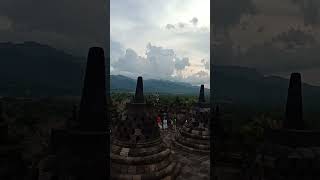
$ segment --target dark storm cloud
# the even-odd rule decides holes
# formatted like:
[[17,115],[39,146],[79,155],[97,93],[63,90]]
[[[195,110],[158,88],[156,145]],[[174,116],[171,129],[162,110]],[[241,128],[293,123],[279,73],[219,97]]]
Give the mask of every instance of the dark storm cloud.
[[234,25],[238,24],[240,20],[242,15],[248,14],[252,14],[256,13],[255,10],[256,12],[255,6],[252,0],[215,0],[214,2],[213,9],[210,10],[213,12],[213,22],[215,27],[222,27],[227,28]]
[[57,48],[60,48],[78,55],[85,55],[89,47],[94,46],[100,46],[105,48],[107,33],[107,21],[106,0],[100,0],[91,1],[83,0],[54,0],[31,0],[27,1],[15,0],[0,0],[0,17],[6,17],[11,25],[9,29],[0,28],[0,37],[1,41],[36,41],[42,43],[48,44]]
[[293,3],[298,5],[300,9],[303,14],[304,18],[304,23],[307,25],[316,25],[320,23],[320,18],[319,14],[320,2],[316,0],[292,0],[292,4]]

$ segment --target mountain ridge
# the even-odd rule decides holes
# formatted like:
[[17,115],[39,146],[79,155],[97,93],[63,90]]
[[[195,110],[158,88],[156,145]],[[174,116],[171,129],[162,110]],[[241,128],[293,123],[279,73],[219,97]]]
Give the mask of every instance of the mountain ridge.
[[[0,96],[79,96],[81,95],[86,59],[81,57],[76,57],[57,49],[51,48],[50,46],[27,42],[18,44],[12,43],[0,43]],[[252,68],[233,66],[214,66],[211,86],[211,90],[214,91],[214,101],[217,103],[222,102],[226,102],[234,104],[239,104],[267,106],[284,106],[286,102],[287,90],[289,84],[289,80],[281,77],[273,76],[265,76]],[[192,94],[197,95],[199,92],[199,87],[193,86],[187,83],[148,79],[144,77],[145,92],[153,92],[177,94]],[[316,110],[320,105],[320,87],[303,83],[303,100],[305,109]],[[127,92],[131,92],[135,90],[136,80],[123,76],[111,75],[110,83],[112,92],[122,91]]]

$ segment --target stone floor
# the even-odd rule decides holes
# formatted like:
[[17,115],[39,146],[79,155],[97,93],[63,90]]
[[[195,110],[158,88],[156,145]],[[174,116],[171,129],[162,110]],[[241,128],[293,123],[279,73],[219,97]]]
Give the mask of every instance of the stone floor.
[[177,180],[205,180],[210,179],[210,156],[208,155],[197,155],[185,152],[181,150],[177,149],[172,146],[172,142],[174,137],[174,131],[172,130],[166,130],[168,131],[163,131],[162,130],[161,135],[163,138],[165,143],[170,147],[171,147],[172,151],[179,162],[181,163],[182,167],[180,174]]

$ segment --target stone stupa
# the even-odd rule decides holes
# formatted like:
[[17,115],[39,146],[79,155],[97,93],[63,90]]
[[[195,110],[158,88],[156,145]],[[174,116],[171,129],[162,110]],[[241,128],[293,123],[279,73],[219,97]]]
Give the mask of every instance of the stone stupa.
[[73,117],[67,125],[66,129],[53,129],[51,133],[50,150],[51,150],[50,154],[40,165],[40,179],[44,180],[49,179],[72,179],[76,180],[89,179],[95,179],[97,180],[108,179],[109,163],[109,151],[108,146],[109,140],[107,114],[106,83],[104,50],[98,47],[94,47],[89,50],[85,76],[79,113],[77,114],[75,106],[73,110]]
[[260,172],[256,173],[256,179],[274,180],[277,179],[298,179],[311,180],[320,178],[319,166],[320,162],[319,158],[320,156],[320,131],[306,129],[302,114],[302,100],[301,77],[302,76],[298,73],[291,74],[286,107],[286,116],[281,129],[268,129],[265,133],[265,141],[258,151],[257,163],[260,168]]
[[114,125],[112,133],[111,154],[111,179],[130,179],[139,180],[164,179],[168,180],[176,178],[180,170],[180,164],[175,161],[171,151],[163,142],[160,136],[160,130],[156,123],[156,112],[151,104],[147,104],[144,98],[142,77],[138,77],[135,96],[132,102],[127,104],[125,115],[121,118],[118,119]]
[[193,118],[184,124],[179,133],[175,136],[175,140],[173,142],[175,146],[189,152],[194,153],[206,154],[210,154],[210,142],[209,125],[210,111],[210,107],[208,103],[206,103],[204,93],[204,85],[201,85],[198,103],[196,103],[193,109]]

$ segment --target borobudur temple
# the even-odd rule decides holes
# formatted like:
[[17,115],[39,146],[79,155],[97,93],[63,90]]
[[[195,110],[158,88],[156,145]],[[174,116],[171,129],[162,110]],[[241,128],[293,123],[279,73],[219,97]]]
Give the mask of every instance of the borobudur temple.
[[164,179],[168,180],[175,179],[179,173],[180,169],[180,164],[176,162],[170,149],[164,144],[160,135],[160,130],[156,123],[156,112],[152,105],[147,103],[144,98],[142,77],[138,77],[135,95],[132,102],[128,103],[126,109],[126,113],[116,121],[112,130],[111,147],[111,179],[130,179],[139,180]]
[[174,142],[173,142],[176,147],[189,152],[194,153],[205,154],[209,154],[210,152],[210,146],[209,123],[210,108],[209,104],[205,101],[204,89],[204,85],[201,85],[198,103],[196,103],[193,109],[193,112],[192,119],[186,122],[178,133],[176,134]]
[[299,73],[293,73],[291,76],[288,90],[288,94],[286,108],[286,117],[283,124],[283,127],[279,129],[270,129],[265,132],[265,141],[262,146],[257,157],[257,163],[259,164],[261,171],[256,179],[274,180],[279,179],[303,179],[308,180],[320,178],[319,166],[320,164],[319,156],[320,158],[320,145],[319,141],[320,137],[320,131],[306,129],[302,114],[302,99],[301,76]]

